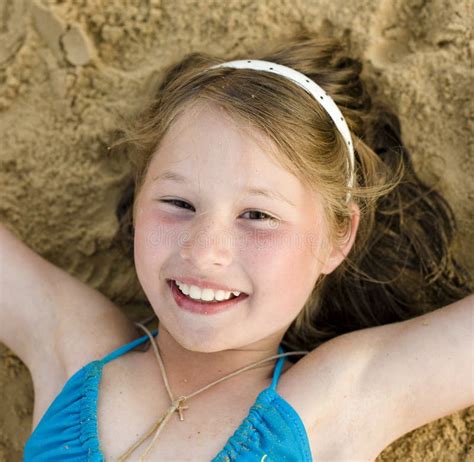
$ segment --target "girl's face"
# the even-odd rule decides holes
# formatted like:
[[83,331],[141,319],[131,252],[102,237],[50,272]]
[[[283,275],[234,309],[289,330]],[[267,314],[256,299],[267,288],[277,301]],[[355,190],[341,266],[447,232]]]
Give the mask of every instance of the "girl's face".
[[[137,274],[148,299],[160,321],[177,342],[191,351],[212,352],[281,338],[288,327],[301,310],[320,274],[332,271],[331,262],[323,263],[330,253],[320,199],[316,194],[304,189],[300,181],[273,161],[264,151],[275,148],[271,142],[254,131],[245,132],[220,110],[214,106],[199,103],[193,110],[189,109],[174,122],[154,156],[135,204],[135,237],[134,254]],[[176,304],[168,280],[179,276],[200,278],[244,292],[249,296],[225,311],[209,315],[197,314],[184,310]],[[268,190],[267,194],[251,192],[253,189]],[[257,144],[249,135],[262,142]]]

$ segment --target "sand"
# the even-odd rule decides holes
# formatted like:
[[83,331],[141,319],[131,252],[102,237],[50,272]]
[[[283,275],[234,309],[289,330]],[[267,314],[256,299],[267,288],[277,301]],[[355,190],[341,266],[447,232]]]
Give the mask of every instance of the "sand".
[[[157,76],[165,66],[189,51],[205,51],[222,55],[233,52],[250,52],[261,42],[269,42],[303,30],[314,31],[325,29],[349,37],[355,51],[363,57],[367,76],[378,81],[378,89],[401,116],[403,134],[421,176],[427,180],[440,175],[439,189],[446,195],[458,217],[464,256],[473,255],[474,245],[472,133],[470,64],[474,47],[471,32],[469,0],[352,0],[199,0],[54,1],[0,0],[0,220],[7,223],[35,251],[112,299],[133,318],[139,318],[144,309],[144,299],[129,261],[109,245],[117,227],[114,210],[130,166],[125,159],[107,157],[106,147],[114,126],[114,111],[139,105],[144,84]],[[415,430],[392,443],[380,455],[377,461],[473,461],[474,413],[474,406]],[[24,443],[31,429],[33,390],[30,374],[21,361],[7,348],[0,345],[0,461],[20,461]],[[467,262],[474,271],[473,260]]]

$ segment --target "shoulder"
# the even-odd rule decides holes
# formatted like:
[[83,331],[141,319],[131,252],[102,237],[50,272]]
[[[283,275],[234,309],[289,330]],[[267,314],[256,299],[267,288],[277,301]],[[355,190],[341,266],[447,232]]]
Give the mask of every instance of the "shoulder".
[[112,351],[137,338],[139,334],[133,322],[127,318],[120,308],[99,291],[65,272],[61,271],[56,274],[54,297],[50,301],[52,305],[52,320],[49,324],[50,330],[44,334],[45,340],[39,345],[34,359],[29,366],[33,381],[35,397],[34,419],[38,419],[67,381],[79,370],[92,361],[100,359]]
[[55,334],[54,350],[60,364],[68,378],[89,362],[100,359],[114,350],[138,337],[138,332],[132,321],[128,319],[119,307],[97,290],[85,286],[79,288],[77,295],[61,305],[61,313]]
[[128,320],[121,310],[99,291],[74,276],[64,269],[54,264],[36,252],[25,243],[12,231],[0,222],[0,260],[7,270],[0,273],[0,341],[10,348],[27,366],[36,382],[40,382],[46,371],[54,376],[60,376],[62,372],[67,374],[88,360],[104,353],[135,335],[134,324]]
[[[110,301],[99,296],[95,304],[89,304],[85,311],[82,306],[69,306],[75,313],[68,323],[68,316],[63,317],[62,326],[55,334],[54,348],[51,357],[47,359],[39,360],[30,371],[33,379],[34,393],[33,429],[51,404],[74,374],[91,362],[102,358],[119,347],[136,339],[139,335],[134,325],[123,316],[119,308]],[[74,311],[82,308],[80,313]],[[84,300],[90,300],[87,296]]]
[[376,409],[372,409],[366,393],[361,385],[377,349],[380,329],[376,328],[364,329],[339,336],[323,344],[303,357],[282,376],[278,385],[278,392],[292,405],[299,415],[307,431],[309,440],[314,454],[318,454],[321,460],[374,460],[381,450],[371,443],[371,436],[367,433],[365,424]]

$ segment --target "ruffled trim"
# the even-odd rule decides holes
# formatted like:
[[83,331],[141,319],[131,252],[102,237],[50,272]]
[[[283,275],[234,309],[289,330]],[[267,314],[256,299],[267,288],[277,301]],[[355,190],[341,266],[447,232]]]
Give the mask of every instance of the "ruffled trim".
[[272,388],[268,387],[259,394],[253,406],[251,407],[247,416],[229,439],[224,447],[219,453],[211,462],[230,462],[239,460],[239,458],[249,454],[253,450],[262,446],[260,441],[263,437],[257,426],[265,426],[268,430],[268,425],[265,421],[262,416],[272,409],[276,409],[284,421],[288,422],[287,427],[290,432],[294,434],[296,428],[297,435],[295,435],[300,453],[304,456],[303,462],[313,462],[307,433],[301,419],[292,406],[288,403]]
[[82,386],[82,397],[80,407],[80,419],[81,429],[80,440],[83,446],[87,449],[88,461],[93,462],[104,462],[104,458],[100,449],[100,445],[98,437],[97,408],[99,385],[102,375],[103,363],[100,359],[91,363],[85,372],[84,379]]
[[274,404],[279,410],[283,414],[293,423],[292,428],[295,428],[299,436],[298,440],[300,448],[304,455],[306,461],[311,462],[313,461],[311,453],[310,444],[306,430],[300,416],[298,414],[293,407],[276,392],[274,392],[274,397],[271,399],[274,400]]
[[213,458],[211,462],[231,462],[236,460],[243,451],[249,451],[248,447],[249,439],[255,439],[257,433],[254,422],[257,421],[262,421],[256,409],[264,410],[269,401],[265,399],[265,392],[269,389],[264,389],[258,396],[255,402],[250,409],[248,414],[226,443],[224,447],[215,458]]

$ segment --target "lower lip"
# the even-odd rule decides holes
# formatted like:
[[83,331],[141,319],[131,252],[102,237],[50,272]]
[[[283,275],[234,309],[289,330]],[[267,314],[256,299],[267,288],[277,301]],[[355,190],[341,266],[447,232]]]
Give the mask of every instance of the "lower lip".
[[234,306],[243,300],[249,296],[242,293],[237,297],[225,301],[208,303],[204,301],[194,301],[185,296],[179,289],[174,280],[169,280],[168,284],[170,288],[177,305],[186,310],[194,313],[206,315],[210,315],[222,312]]

